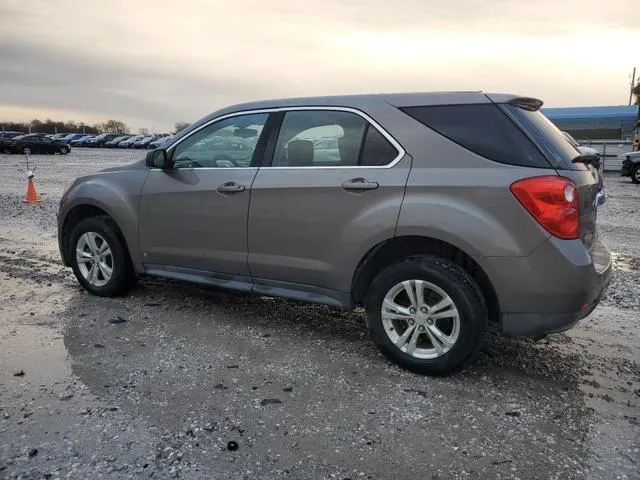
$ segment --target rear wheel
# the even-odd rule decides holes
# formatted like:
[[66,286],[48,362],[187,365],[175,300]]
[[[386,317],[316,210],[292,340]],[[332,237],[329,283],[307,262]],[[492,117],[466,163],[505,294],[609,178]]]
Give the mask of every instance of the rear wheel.
[[68,255],[75,275],[79,282],[86,290],[95,295],[109,297],[124,294],[135,284],[136,277],[124,242],[114,222],[108,216],[100,216],[83,219],[72,229],[69,245]]
[[637,165],[633,167],[631,174],[631,178],[633,183],[640,184],[640,164]]
[[487,324],[487,313],[485,301],[477,284],[462,268],[444,258],[429,256],[420,256],[408,258],[386,268],[377,275],[370,286],[366,301],[367,322],[372,339],[386,356],[396,363],[415,372],[432,375],[444,375],[459,367],[477,351]]
[[24,147],[22,151],[23,154],[27,155],[31,154],[31,149],[28,147]]

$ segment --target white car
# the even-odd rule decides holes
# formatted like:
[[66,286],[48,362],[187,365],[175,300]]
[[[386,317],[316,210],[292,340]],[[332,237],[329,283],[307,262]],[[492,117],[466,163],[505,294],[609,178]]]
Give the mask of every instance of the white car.
[[597,150],[590,147],[582,146],[567,132],[564,131],[562,132],[567,139],[580,153],[587,154],[594,154],[600,156],[600,154]]

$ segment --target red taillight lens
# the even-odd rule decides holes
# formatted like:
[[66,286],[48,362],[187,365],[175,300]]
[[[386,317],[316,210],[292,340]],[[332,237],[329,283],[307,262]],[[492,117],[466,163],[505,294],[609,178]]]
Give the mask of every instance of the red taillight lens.
[[578,192],[575,184],[570,180],[557,176],[542,176],[524,179],[513,183],[510,188],[512,193],[525,208],[538,222],[544,228],[551,234],[562,239],[579,239],[580,224],[579,219],[579,205]]

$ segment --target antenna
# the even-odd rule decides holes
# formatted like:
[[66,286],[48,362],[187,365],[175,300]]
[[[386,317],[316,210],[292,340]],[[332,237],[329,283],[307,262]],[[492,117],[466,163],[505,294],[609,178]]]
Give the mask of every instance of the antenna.
[[629,105],[632,105],[633,94],[633,90],[635,86],[635,80],[636,70],[636,66],[635,68],[634,66],[633,71],[631,78],[630,90],[629,99]]

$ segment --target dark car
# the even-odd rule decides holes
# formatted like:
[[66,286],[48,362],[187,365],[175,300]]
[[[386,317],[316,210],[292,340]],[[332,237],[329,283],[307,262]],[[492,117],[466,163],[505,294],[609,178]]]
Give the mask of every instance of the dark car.
[[61,140],[71,134],[69,133],[58,133],[50,135],[51,138],[55,140]]
[[147,148],[148,145],[152,142],[156,140],[161,137],[158,135],[153,135],[151,136],[147,136],[138,141],[133,144],[133,148],[139,149],[143,148]]
[[124,141],[130,138],[132,136],[128,135],[124,135],[126,136],[118,136],[104,143],[104,147],[107,148],[116,148],[120,142]]
[[99,148],[104,147],[106,142],[110,141],[119,136],[119,134],[111,133],[104,133],[99,135],[98,135],[88,141],[86,146],[91,147],[97,147]]
[[61,141],[64,143],[68,144],[72,141],[83,138],[83,137],[87,136],[86,134],[78,133],[71,133],[73,134],[69,134],[64,137],[59,139]]
[[85,147],[87,146],[87,142],[92,139],[95,135],[85,135],[77,139],[73,140],[69,142],[69,145],[76,147]]
[[134,143],[146,137],[144,136],[146,135],[136,135],[126,140],[119,142],[118,147],[119,148],[133,148]]
[[8,152],[7,145],[8,145],[8,141],[13,138],[25,134],[24,132],[10,131],[2,131],[4,132],[0,132],[0,153]]
[[631,152],[623,154],[624,158],[621,169],[621,176],[627,176],[631,177],[632,182],[636,184],[640,184],[640,151],[635,152]]
[[62,142],[49,138],[43,134],[29,134],[17,136],[8,141],[5,148],[11,153],[23,153],[27,154],[38,153],[47,153],[51,154],[55,153],[66,154],[70,152],[70,147]]
[[170,141],[175,137],[173,136],[163,136],[151,142],[147,145],[147,148],[152,149],[161,148],[165,148]]

